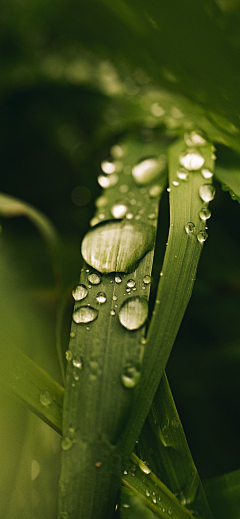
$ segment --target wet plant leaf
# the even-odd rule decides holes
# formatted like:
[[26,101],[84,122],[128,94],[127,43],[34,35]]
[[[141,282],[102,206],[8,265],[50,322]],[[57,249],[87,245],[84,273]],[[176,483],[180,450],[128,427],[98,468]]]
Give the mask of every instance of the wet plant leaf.
[[231,195],[232,199],[237,200],[240,202],[240,170],[231,168],[228,169],[217,166],[215,174],[216,178],[220,181],[222,185],[222,189],[225,191],[229,191],[230,195]]
[[239,516],[240,504],[239,500],[240,490],[240,471],[236,469],[236,471],[217,477],[205,481],[204,486],[209,503],[211,507],[214,519],[224,519],[227,517],[230,519],[237,519]]

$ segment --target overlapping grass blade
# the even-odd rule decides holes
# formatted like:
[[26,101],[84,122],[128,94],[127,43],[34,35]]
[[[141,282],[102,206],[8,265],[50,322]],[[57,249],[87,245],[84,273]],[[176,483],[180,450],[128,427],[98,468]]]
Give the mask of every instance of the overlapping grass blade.
[[[121,478],[121,457],[120,440],[125,424],[131,419],[132,407],[134,396],[138,391],[144,345],[140,340],[144,335],[141,318],[141,307],[146,307],[150,289],[150,280],[153,257],[153,245],[151,236],[155,235],[159,199],[166,183],[165,159],[161,156],[166,150],[166,140],[159,140],[149,143],[127,139],[120,147],[112,147],[112,153],[121,156],[120,160],[115,160],[116,171],[100,179],[100,183],[114,183],[96,203],[98,209],[91,225],[106,221],[106,226],[94,227],[91,233],[85,238],[84,249],[86,258],[90,266],[84,263],[79,282],[86,287],[85,299],[76,303],[75,312],[80,312],[79,323],[78,318],[73,321],[69,348],[63,418],[62,461],[59,514],[68,514],[68,519],[89,519],[93,517],[103,518],[112,515]],[[158,157],[163,166],[160,173],[151,182],[136,184],[131,173],[133,167],[139,160],[154,156]],[[126,301],[131,301],[139,305],[133,315],[127,306],[123,320],[127,319],[128,323],[124,326],[120,323],[119,312]],[[115,216],[115,206],[127,207],[126,220]],[[124,239],[122,243],[118,242],[118,229],[124,229]],[[157,185],[157,192],[153,196],[149,195],[149,190]],[[138,259],[132,249],[142,250]],[[108,239],[103,250],[101,243],[104,238]],[[125,240],[129,249],[124,253]],[[109,260],[111,264],[110,269],[105,271]],[[91,315],[89,320],[84,317],[90,311]],[[131,318],[136,319],[132,327]],[[117,219],[109,223],[113,216]],[[149,276],[145,284],[144,277]],[[103,233],[98,239],[98,232]],[[116,249],[116,256],[111,253]],[[103,171],[107,168],[103,165]]]
[[230,168],[225,168],[218,166],[216,169],[215,174],[216,178],[221,182],[223,190],[228,191],[229,191],[232,198],[238,200],[240,203],[240,169]]
[[154,399],[152,406],[142,430],[137,444],[136,449],[143,459],[147,461],[149,466],[153,472],[183,504],[200,517],[206,519],[211,517],[211,515],[201,482],[187,443],[186,439],[174,402],[167,379],[166,374],[164,373]]
[[[175,186],[171,183],[177,180],[176,172],[179,167],[179,154],[187,148],[183,141],[179,141],[171,146],[169,150],[169,175],[170,197],[170,228],[167,246],[154,310],[147,337],[147,341],[143,363],[143,371],[142,382],[139,392],[135,397],[131,419],[131,425],[127,423],[122,439],[122,452],[127,462],[136,440],[139,436],[141,429],[146,418],[162,375],[191,295],[196,275],[197,268],[203,244],[198,241],[197,234],[205,228],[205,223],[199,219],[199,212],[204,205],[199,195],[199,189],[205,182],[200,171],[190,172],[188,181],[182,181],[179,185]],[[213,166],[212,146],[208,144],[201,149],[205,159],[205,166],[212,170]],[[187,233],[184,228],[188,222],[195,223],[194,233]]]
[[213,516],[214,519],[238,519],[240,512],[240,470],[237,470],[230,473],[225,474],[221,476],[213,478],[204,482],[204,486],[207,497],[212,510]]

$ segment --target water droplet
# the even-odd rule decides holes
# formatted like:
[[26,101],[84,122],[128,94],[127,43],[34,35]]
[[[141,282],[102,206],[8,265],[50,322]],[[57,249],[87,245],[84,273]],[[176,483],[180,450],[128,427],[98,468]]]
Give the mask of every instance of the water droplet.
[[84,299],[88,294],[88,292],[87,287],[83,284],[78,284],[73,288],[72,293],[73,298],[77,301]]
[[137,184],[141,185],[145,185],[152,181],[162,173],[165,168],[166,164],[166,155],[162,155],[157,158],[150,158],[143,160],[133,167],[132,172],[133,177]]
[[195,171],[200,169],[203,165],[205,161],[204,157],[201,154],[198,150],[193,149],[189,149],[179,155],[179,160],[180,164],[185,168],[190,171]]
[[141,376],[141,372],[140,371],[136,366],[132,365],[131,366],[127,366],[124,370],[122,376],[121,374],[121,379],[124,386],[127,388],[131,389],[135,387],[139,381]]
[[90,226],[93,227],[99,223],[99,219],[97,217],[93,217],[90,221]]
[[139,460],[139,467],[142,471],[143,472],[146,474],[149,474],[151,471],[147,465],[141,460]]
[[40,403],[44,406],[48,406],[52,403],[53,399],[52,394],[50,392],[46,391],[45,392],[40,394]]
[[155,505],[157,503],[157,499],[155,498],[152,499],[152,500]]
[[199,192],[200,198],[205,202],[209,202],[213,200],[215,196],[216,192],[216,191],[215,187],[211,184],[205,184],[201,186],[200,185]]
[[79,379],[79,375],[77,371],[75,370],[73,370],[73,377],[75,381],[78,381]]
[[119,319],[122,325],[129,330],[134,330],[140,328],[145,322],[148,316],[148,304],[146,299],[138,297],[132,297],[123,303],[120,310],[119,315]]
[[181,180],[186,180],[188,178],[189,174],[190,173],[186,170],[188,169],[183,168],[179,168],[176,173],[178,178]]
[[116,203],[111,209],[111,214],[116,218],[123,218],[126,214],[128,210],[128,208],[126,205],[126,204],[119,202],[120,203]]
[[205,208],[202,208],[199,212],[199,216],[202,221],[205,221],[211,217],[211,211],[209,209],[204,207]]
[[70,332],[70,337],[73,338],[76,336],[76,333],[73,331]]
[[210,179],[213,175],[213,172],[210,170],[206,168],[202,168],[201,171],[202,176],[206,179]]
[[113,308],[110,312],[111,317],[112,316],[115,316],[116,313],[114,309]]
[[113,295],[112,300],[115,301],[117,300],[117,296],[115,295]]
[[115,282],[119,284],[120,282],[121,284],[122,280],[120,276],[115,276]]
[[163,187],[159,185],[156,184],[151,187],[149,191],[149,195],[151,198],[155,198],[159,196],[162,192],[163,191]]
[[150,497],[150,493],[147,489],[145,493],[147,497]]
[[99,196],[101,197],[97,198],[95,203],[96,207],[101,208],[101,207],[105,207],[107,205],[108,201],[107,197],[103,196]]
[[36,479],[40,472],[40,466],[38,462],[34,459],[33,458],[31,465],[31,478],[33,482]]
[[130,505],[128,504],[123,504],[123,507],[126,508],[130,508]]
[[130,288],[134,288],[135,286],[135,281],[132,279],[131,279],[127,281],[127,286]]
[[72,447],[73,441],[68,437],[62,437],[61,442],[61,446],[63,450],[68,450]]
[[151,213],[148,215],[148,219],[150,220],[154,220],[157,219],[157,215],[155,213]]
[[133,218],[133,214],[131,213],[127,213],[126,215],[126,219],[132,219]]
[[124,470],[123,474],[126,475],[128,474],[128,471],[126,470]]
[[151,276],[147,275],[145,275],[143,279],[143,283],[146,284],[152,283],[151,282]]
[[74,356],[72,360],[72,362],[73,366],[77,368],[77,369],[81,369],[83,365],[83,364],[82,360],[80,356]]
[[110,150],[111,154],[114,158],[118,158],[122,157],[123,153],[123,148],[119,145],[113,145]]
[[167,192],[171,192],[171,188],[169,186],[167,189]]
[[86,262],[98,271],[103,273],[118,272],[132,272],[136,267],[139,262],[154,246],[155,232],[152,226],[138,222],[131,222],[123,221],[112,221],[101,224],[89,231],[83,240],[82,245],[82,255]]
[[119,187],[119,191],[124,194],[128,192],[129,188],[126,184],[124,184]]
[[104,173],[107,174],[111,174],[115,172],[116,168],[116,166],[114,162],[104,161],[101,164],[101,168]]
[[103,188],[107,188],[112,187],[117,184],[119,178],[117,177],[119,176],[114,173],[110,174],[112,175],[107,176],[103,175],[99,175],[98,177],[98,181],[99,185]]
[[154,115],[156,117],[160,117],[164,115],[165,114],[165,110],[160,106],[159,105],[158,103],[153,103],[151,106],[151,111],[152,115]]
[[101,279],[99,275],[95,273],[91,273],[93,274],[88,275],[88,280],[91,284],[98,285],[101,281]]
[[195,224],[191,222],[188,222],[185,226],[185,230],[187,234],[191,234],[193,233],[195,228]]
[[177,181],[172,181],[172,183],[175,187],[179,186],[179,182]]
[[98,302],[98,303],[102,304],[106,302],[107,298],[105,293],[103,292],[99,292],[96,297],[96,299]]
[[197,233],[197,238],[200,243],[201,243],[205,242],[208,237],[208,235],[206,231],[202,230],[203,231],[199,231],[198,235]]
[[206,144],[206,141],[201,132],[192,131],[190,132],[186,132],[184,135],[184,139],[188,147],[189,146],[201,146]]
[[141,337],[140,342],[143,346],[144,345],[148,342],[147,341],[145,337]]
[[73,357],[72,352],[69,348],[65,353],[66,359],[68,362],[72,360],[72,355]]
[[83,307],[78,307],[73,313],[73,319],[77,324],[82,323],[87,323],[93,321],[97,318],[98,314],[98,310],[97,310],[90,306],[81,306]]

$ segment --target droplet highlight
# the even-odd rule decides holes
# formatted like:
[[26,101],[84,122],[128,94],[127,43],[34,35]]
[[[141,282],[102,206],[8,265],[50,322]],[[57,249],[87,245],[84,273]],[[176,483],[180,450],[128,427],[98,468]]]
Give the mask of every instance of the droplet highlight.
[[132,172],[133,177],[136,183],[140,185],[145,185],[151,182],[161,174],[165,168],[166,164],[166,155],[162,155],[157,158],[150,158],[143,160],[133,167]]
[[141,372],[140,371],[136,366],[132,365],[131,366],[127,366],[124,370],[122,376],[121,374],[121,379],[124,386],[127,388],[131,389],[135,387],[139,381],[141,376]]
[[131,279],[127,281],[127,287],[130,288],[134,288],[135,286],[135,281],[132,279]]
[[75,301],[79,301],[83,299],[88,295],[88,291],[86,286],[83,284],[79,284],[75,286],[72,291],[72,295],[75,300]]
[[211,211],[207,208],[202,208],[199,212],[199,216],[202,221],[204,221],[208,220],[211,216]]
[[114,218],[123,218],[126,214],[128,210],[128,207],[125,205],[127,204],[121,203],[120,202],[115,204],[112,206],[111,211],[112,216],[114,216]]
[[91,284],[96,285],[100,284],[101,280],[100,276],[98,274],[94,273],[93,273],[89,275],[88,276],[88,280]]
[[207,203],[211,201],[215,198],[216,191],[215,187],[211,184],[205,184],[201,186],[200,185],[199,192],[200,198],[205,202]]
[[188,222],[185,226],[185,230],[187,234],[191,234],[193,233],[195,228],[195,224],[191,222]]
[[206,231],[202,230],[203,231],[199,231],[198,235],[197,233],[197,238],[200,243],[201,243],[205,242],[208,237],[208,233]]
[[179,168],[176,173],[178,178],[181,180],[187,180],[187,179],[189,175],[189,173],[187,169],[183,168]]
[[107,300],[106,294],[103,292],[99,292],[96,297],[97,302],[100,304],[102,304],[106,302]]
[[204,168],[201,169],[201,173],[203,177],[203,178],[208,179],[212,178],[213,174],[213,173],[210,169]]
[[74,356],[72,360],[72,363],[75,368],[80,369],[82,368],[83,364],[82,360],[80,356]]

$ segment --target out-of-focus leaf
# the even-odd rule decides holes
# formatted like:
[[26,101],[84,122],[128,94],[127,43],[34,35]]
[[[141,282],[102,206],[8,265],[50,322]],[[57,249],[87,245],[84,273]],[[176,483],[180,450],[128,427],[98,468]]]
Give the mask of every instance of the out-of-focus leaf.
[[204,486],[209,503],[211,507],[214,519],[239,519],[240,513],[240,470],[238,470],[233,472],[205,481]]
[[240,203],[240,170],[238,169],[229,168],[229,169],[218,166],[216,169],[215,174],[216,178],[222,183],[222,188],[225,190],[229,191],[232,198],[237,199]]

